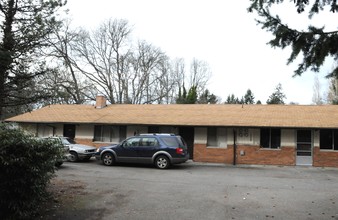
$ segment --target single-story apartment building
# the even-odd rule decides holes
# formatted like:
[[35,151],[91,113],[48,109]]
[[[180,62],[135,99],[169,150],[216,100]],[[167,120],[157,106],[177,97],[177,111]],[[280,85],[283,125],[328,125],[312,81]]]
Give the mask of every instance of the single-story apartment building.
[[175,133],[180,135],[186,140],[191,159],[201,162],[210,162],[232,164],[291,165],[305,165],[329,167],[338,167],[338,106],[330,105],[237,105],[211,104],[172,104],[168,105],[156,104],[143,105],[121,104],[106,105],[105,97],[98,96],[95,105],[50,105],[37,110],[7,119],[6,122],[16,122],[24,129],[39,137],[46,136],[65,136],[73,138],[79,142],[97,147],[117,143],[130,136],[142,133]]

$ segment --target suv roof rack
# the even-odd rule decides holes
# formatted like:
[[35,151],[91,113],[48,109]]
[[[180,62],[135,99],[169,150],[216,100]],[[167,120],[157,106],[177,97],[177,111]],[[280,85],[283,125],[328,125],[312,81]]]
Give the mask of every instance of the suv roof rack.
[[152,136],[150,135],[157,136],[175,136],[175,134],[173,133],[144,133],[142,134],[137,135],[140,136]]

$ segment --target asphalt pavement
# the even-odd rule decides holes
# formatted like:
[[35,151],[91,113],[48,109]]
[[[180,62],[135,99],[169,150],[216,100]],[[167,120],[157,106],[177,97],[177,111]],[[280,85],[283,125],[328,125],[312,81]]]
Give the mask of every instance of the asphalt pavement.
[[175,219],[192,219],[196,220],[215,219],[332,219],[338,220],[338,168],[325,168],[290,166],[235,166],[219,164],[197,163],[190,161],[184,164],[177,165],[167,170],[159,170],[152,166],[136,165],[118,165],[111,167],[104,166],[94,160],[87,162],[73,163],[67,162],[58,170],[56,179],[70,184],[75,181],[83,184],[83,193],[74,197],[75,201],[70,205],[54,214],[53,219],[142,219],[146,220]]

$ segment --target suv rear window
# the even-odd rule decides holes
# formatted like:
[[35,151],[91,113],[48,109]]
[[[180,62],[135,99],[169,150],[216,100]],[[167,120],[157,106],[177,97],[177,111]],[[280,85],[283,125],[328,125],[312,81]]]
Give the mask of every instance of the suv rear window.
[[165,144],[166,145],[172,147],[181,147],[186,148],[186,145],[184,141],[181,137],[160,137],[160,138]]

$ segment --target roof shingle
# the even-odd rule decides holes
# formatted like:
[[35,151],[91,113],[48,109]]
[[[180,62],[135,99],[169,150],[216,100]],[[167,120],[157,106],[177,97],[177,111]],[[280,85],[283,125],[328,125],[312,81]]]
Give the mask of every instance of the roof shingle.
[[103,124],[128,124],[151,125],[207,126],[248,127],[272,127],[325,128],[338,128],[338,106],[332,105],[265,105],[204,105],[200,104],[190,105],[181,105],[177,104],[165,105],[142,105],[114,104],[101,109],[97,109],[91,105],[52,105],[27,113],[7,119],[8,122],[52,123],[80,123]]

